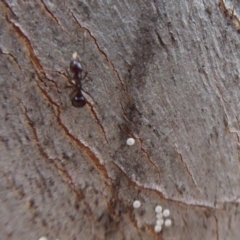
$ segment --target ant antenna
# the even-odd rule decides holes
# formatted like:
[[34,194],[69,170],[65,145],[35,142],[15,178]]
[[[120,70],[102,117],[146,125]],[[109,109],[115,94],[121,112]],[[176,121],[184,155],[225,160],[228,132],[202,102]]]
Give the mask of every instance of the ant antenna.
[[72,55],[72,59],[75,60],[77,60],[78,55],[77,52],[74,52]]

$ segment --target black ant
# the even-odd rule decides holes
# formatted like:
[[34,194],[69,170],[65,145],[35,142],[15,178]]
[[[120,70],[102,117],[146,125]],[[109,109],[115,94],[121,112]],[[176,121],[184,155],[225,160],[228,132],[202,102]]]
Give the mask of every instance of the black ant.
[[82,107],[86,104],[86,100],[82,92],[82,83],[81,81],[86,77],[87,73],[87,71],[83,78],[83,75],[82,77],[83,70],[82,66],[79,60],[78,58],[77,60],[77,53],[74,53],[72,59],[70,63],[70,70],[73,74],[72,78],[71,76],[71,81],[70,83],[74,85],[76,90],[76,91],[75,95],[71,98],[72,105],[75,107]]

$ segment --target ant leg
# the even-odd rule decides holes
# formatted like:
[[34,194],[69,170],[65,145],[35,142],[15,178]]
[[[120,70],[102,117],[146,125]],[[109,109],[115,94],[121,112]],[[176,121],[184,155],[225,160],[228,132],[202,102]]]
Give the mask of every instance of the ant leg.
[[82,89],[82,91],[84,94],[89,96],[91,100],[91,101],[92,102],[88,101],[89,102],[93,105],[93,103],[97,105],[96,101],[94,99],[91,94],[90,94],[86,91]]
[[82,78],[83,81],[87,76],[88,74],[87,70],[84,74],[84,76]]
[[91,69],[92,68],[88,69],[85,71],[84,72],[84,76],[82,78],[83,81],[87,76],[89,72]]
[[68,82],[73,86],[75,86],[75,82],[72,77],[67,68],[64,70],[66,70],[68,77]]
[[83,48],[85,54],[85,41],[86,35],[86,31],[84,31],[83,36]]

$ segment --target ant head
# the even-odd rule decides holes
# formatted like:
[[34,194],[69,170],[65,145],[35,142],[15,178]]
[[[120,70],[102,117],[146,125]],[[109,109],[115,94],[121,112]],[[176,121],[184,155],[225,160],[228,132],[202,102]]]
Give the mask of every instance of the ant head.
[[80,62],[81,61],[76,60],[72,60],[70,63],[70,68],[71,72],[73,72],[75,74],[81,73],[83,70],[82,66]]
[[84,96],[82,94],[78,95],[80,94],[76,94],[72,99],[71,101],[73,106],[76,107],[82,107],[86,104],[86,100]]

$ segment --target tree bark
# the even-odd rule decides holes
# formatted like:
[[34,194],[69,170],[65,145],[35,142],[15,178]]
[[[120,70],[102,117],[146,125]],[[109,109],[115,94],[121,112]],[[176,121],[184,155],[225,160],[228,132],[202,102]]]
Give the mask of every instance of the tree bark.
[[[239,53],[240,7],[239,1],[222,0],[218,1],[168,1],[164,0],[136,1],[21,1],[1,0],[0,5],[1,28],[0,39],[1,128],[0,187],[0,225],[1,239],[39,239],[42,235],[50,239],[120,239],[209,240],[240,239],[239,226],[240,172],[239,166],[240,126]],[[74,90],[67,87],[69,80],[67,68],[75,50],[88,75],[82,84],[87,103],[82,109],[71,106],[70,96]],[[161,233],[155,232],[156,214],[154,210],[157,204],[170,210],[171,227],[162,227]],[[133,209],[133,200],[141,200],[141,208]],[[135,138],[135,144],[129,147],[125,142],[130,137]]]

